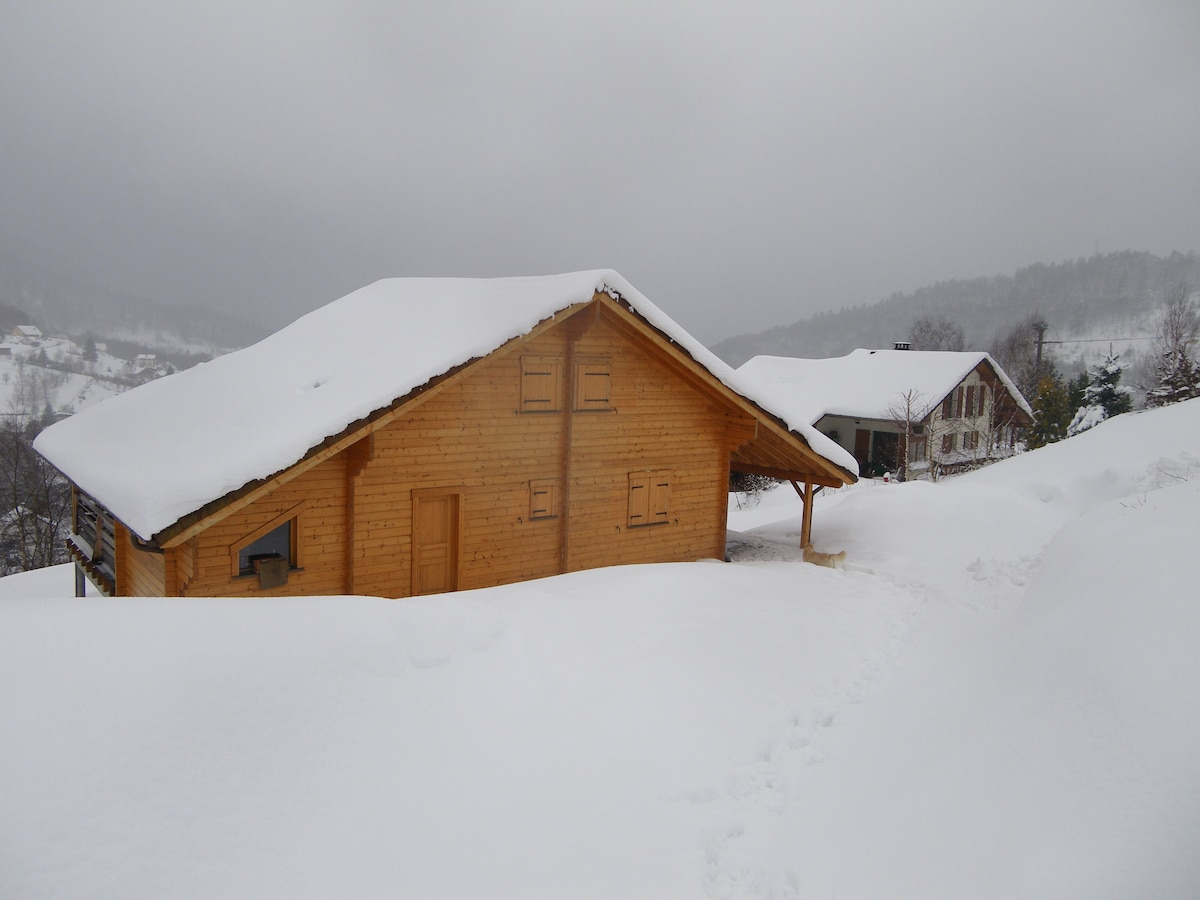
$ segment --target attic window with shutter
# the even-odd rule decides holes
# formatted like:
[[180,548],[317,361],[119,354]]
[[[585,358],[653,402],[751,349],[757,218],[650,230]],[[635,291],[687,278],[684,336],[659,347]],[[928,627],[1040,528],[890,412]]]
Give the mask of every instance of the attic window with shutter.
[[558,514],[559,479],[542,479],[530,481],[530,507],[529,518],[533,520],[557,518]]
[[665,524],[669,524],[669,502],[670,474],[666,472],[637,472],[629,474],[628,528]]
[[558,412],[560,408],[562,360],[554,357],[534,357],[529,356],[521,358],[521,402],[520,409],[521,413],[536,412]]
[[575,366],[574,396],[573,407],[574,411],[603,411],[611,409],[611,367],[608,359],[585,359],[577,362]]

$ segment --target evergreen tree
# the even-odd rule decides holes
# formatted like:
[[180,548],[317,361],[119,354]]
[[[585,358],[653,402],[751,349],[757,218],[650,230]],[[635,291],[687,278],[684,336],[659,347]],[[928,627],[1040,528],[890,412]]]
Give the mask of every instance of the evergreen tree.
[[1068,408],[1072,410],[1076,410],[1085,405],[1086,391],[1090,382],[1088,372],[1084,371],[1079,373],[1067,383],[1068,399]]
[[1068,392],[1057,372],[1043,377],[1038,383],[1031,405],[1035,418],[1033,426],[1029,431],[1028,444],[1031,449],[1061,440],[1065,437],[1071,413],[1068,403]]
[[1200,396],[1200,363],[1193,363],[1185,347],[1180,347],[1173,351],[1166,353],[1156,368],[1156,386],[1148,391],[1146,397],[1146,407],[1163,406]]
[[1072,436],[1093,427],[1108,418],[1132,410],[1132,399],[1130,389],[1119,384],[1123,369],[1119,361],[1119,355],[1109,353],[1102,363],[1093,367],[1084,396],[1084,405],[1078,408],[1067,429],[1067,435]]

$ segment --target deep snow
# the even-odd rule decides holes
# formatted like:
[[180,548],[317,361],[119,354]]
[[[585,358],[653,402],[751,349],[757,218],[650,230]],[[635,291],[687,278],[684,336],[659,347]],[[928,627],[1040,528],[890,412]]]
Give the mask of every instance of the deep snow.
[[1200,884],[1200,731],[1196,525],[1200,500],[1200,400],[1115,418],[1078,437],[939,484],[868,482],[820,496],[813,532],[819,549],[849,551],[844,571],[798,562],[799,505],[782,487],[751,509],[730,511],[733,562],[614,568],[482,591],[397,602],[360,597],[289,600],[74,600],[66,567],[0,581],[0,896],[733,897],[1197,897]]

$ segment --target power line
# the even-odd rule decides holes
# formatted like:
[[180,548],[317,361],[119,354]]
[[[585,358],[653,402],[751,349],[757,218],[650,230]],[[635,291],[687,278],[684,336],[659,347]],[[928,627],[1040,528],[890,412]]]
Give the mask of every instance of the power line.
[[1120,337],[1089,339],[1055,340],[1045,340],[1040,343],[1046,344],[1071,344],[1076,343],[1099,342],[1136,341],[1137,340],[1155,340],[1154,336],[1141,336],[1137,337]]

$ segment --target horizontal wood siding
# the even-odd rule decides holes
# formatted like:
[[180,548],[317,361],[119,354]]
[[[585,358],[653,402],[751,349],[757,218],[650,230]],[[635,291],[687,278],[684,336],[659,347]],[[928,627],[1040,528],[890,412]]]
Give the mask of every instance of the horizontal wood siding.
[[[410,594],[414,491],[446,490],[458,493],[462,519],[458,587],[472,589],[605,565],[686,560],[722,556],[732,412],[655,350],[653,343],[588,310],[472,366],[465,378],[413,403],[410,410],[376,431],[372,443],[333,457],[199,534],[189,552],[177,556],[173,566],[187,594],[253,595],[259,593],[257,577],[231,578],[229,547],[303,501],[302,572],[291,572],[287,585],[271,593],[355,593],[399,598]],[[670,480],[667,524],[629,528],[630,473],[665,472]],[[523,412],[521,360],[533,357],[564,360],[557,412]],[[574,360],[609,364],[609,409],[590,408],[574,413]],[[531,482],[555,481],[558,516],[531,519]]]
[[[181,594],[205,596],[310,595],[343,593],[346,580],[346,453],[333,457],[199,534],[194,541],[194,558],[191,562],[191,579],[182,587]],[[267,590],[262,589],[256,576],[231,576],[231,547],[248,535],[300,504],[304,504],[300,517],[301,530],[299,535],[302,569],[289,572],[287,584]]]
[[128,580],[127,588],[121,592],[128,596],[158,597],[166,595],[166,571],[164,554],[139,549],[131,542],[127,542],[124,549],[127,559],[125,570]]
[[561,329],[553,329],[509,353],[480,362],[470,376],[376,433],[375,454],[355,483],[354,592],[393,597],[408,595],[411,585],[412,491],[439,488],[461,491],[462,523],[459,576],[459,589],[471,589],[562,572],[561,552],[562,517],[530,520],[530,482],[560,475],[566,398],[561,399],[558,412],[522,412],[521,389],[522,357],[563,358],[567,345]]
[[[727,502],[728,452],[725,441],[727,410],[719,408],[667,363],[602,320],[580,338],[578,354],[611,359],[611,412],[577,413],[573,426],[569,569],[576,570],[615,564],[692,560],[724,555],[724,509]],[[659,471],[670,481],[668,524],[629,527],[629,474],[638,471]]]

